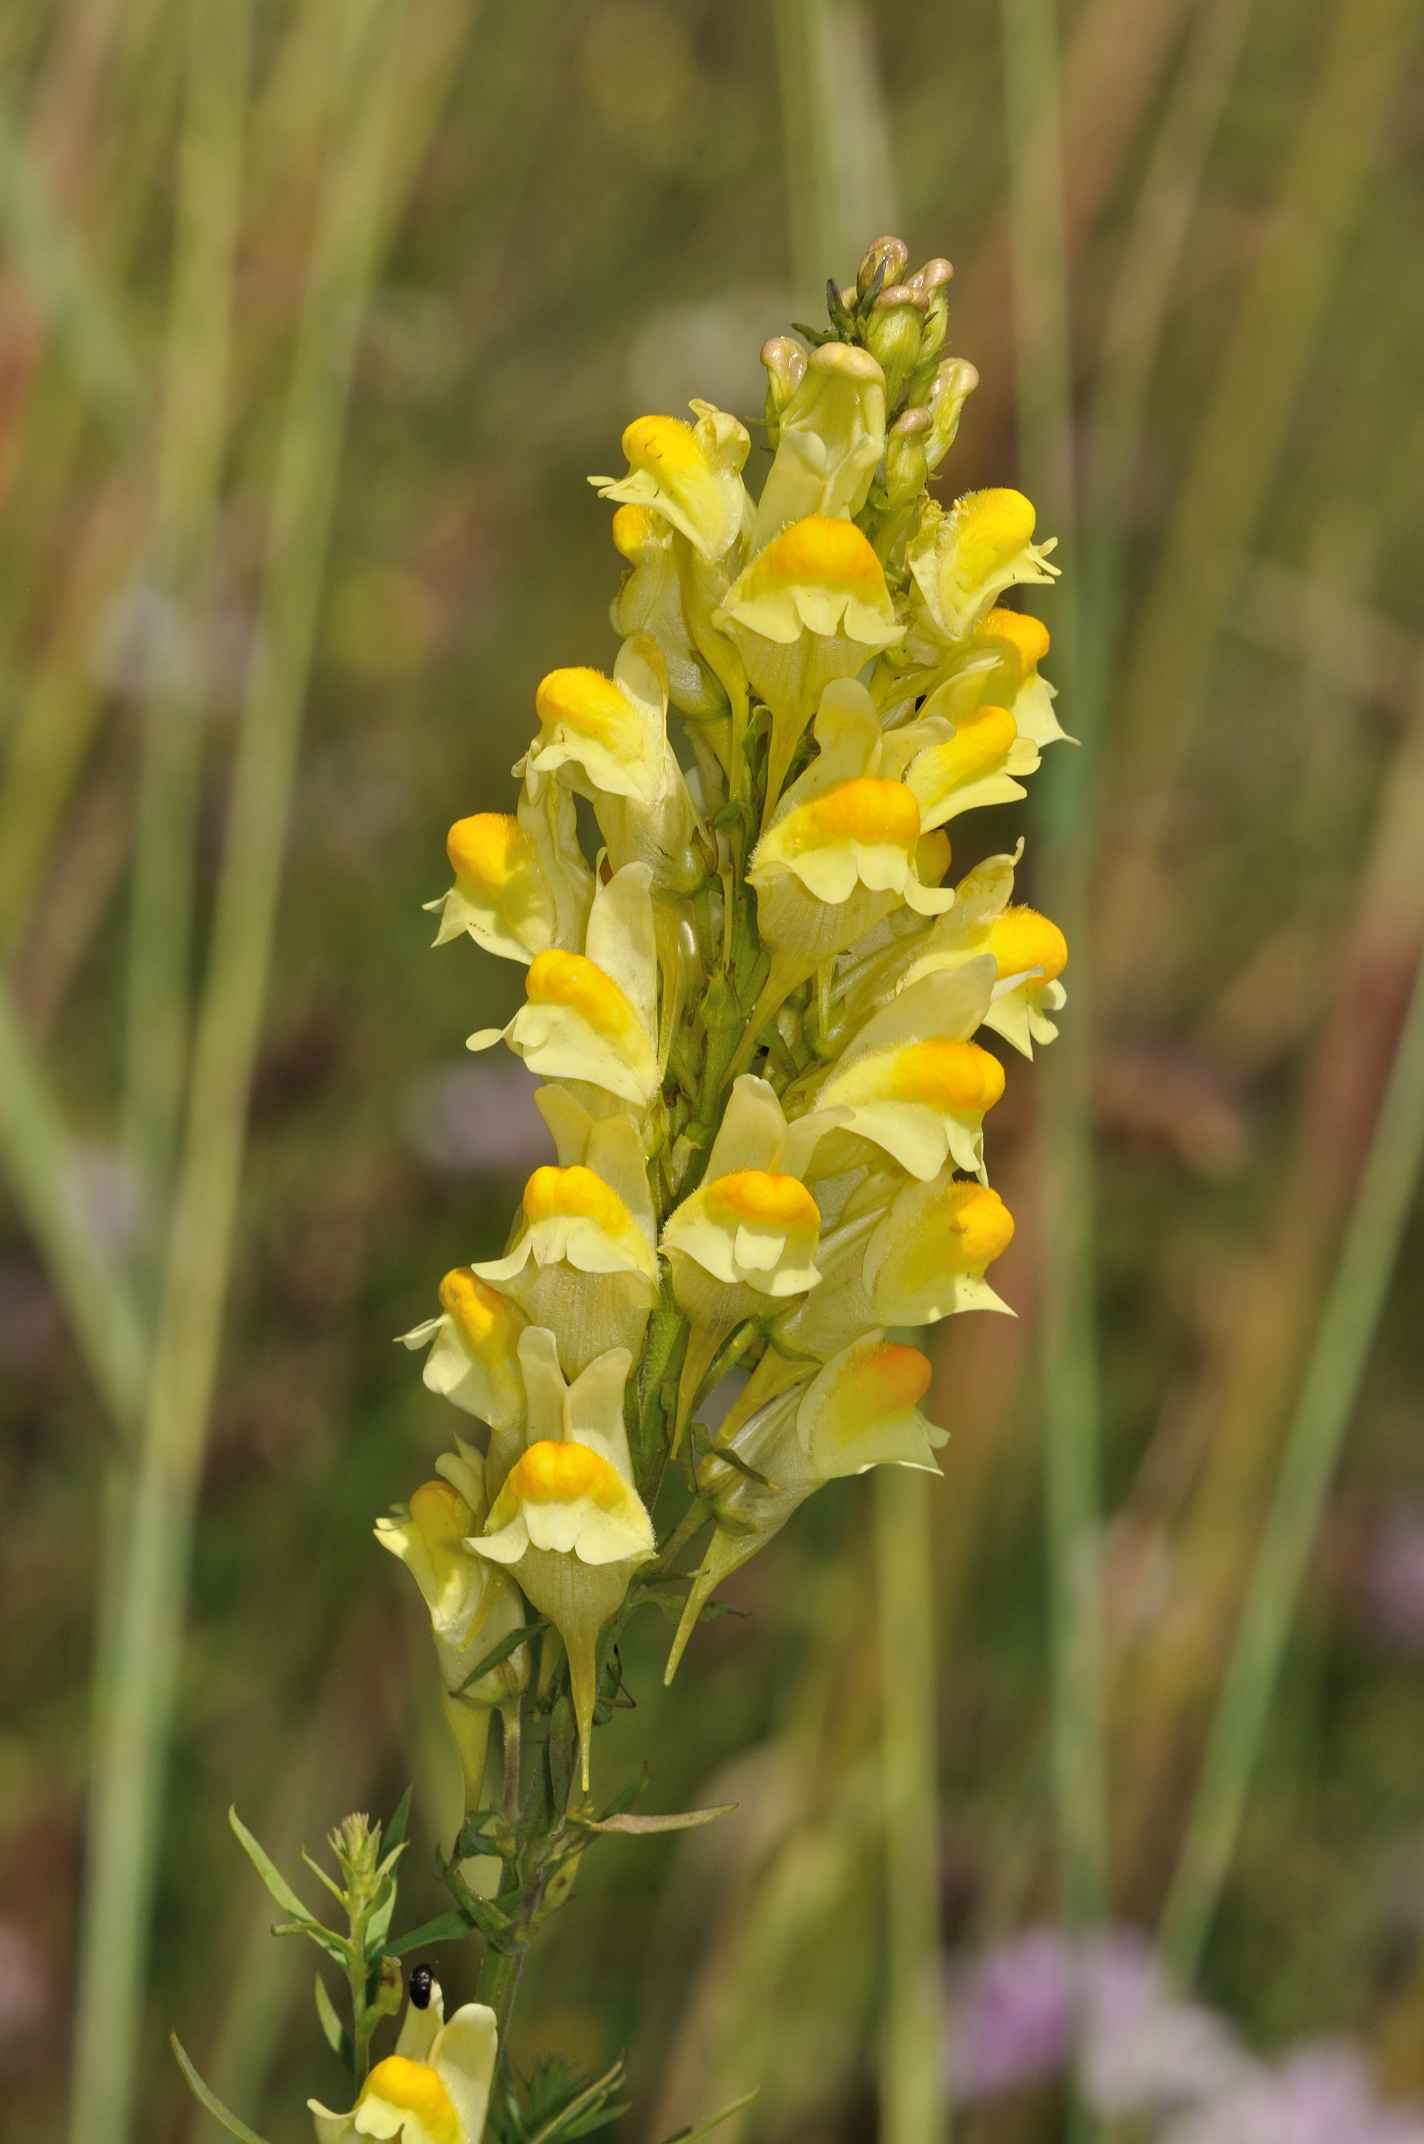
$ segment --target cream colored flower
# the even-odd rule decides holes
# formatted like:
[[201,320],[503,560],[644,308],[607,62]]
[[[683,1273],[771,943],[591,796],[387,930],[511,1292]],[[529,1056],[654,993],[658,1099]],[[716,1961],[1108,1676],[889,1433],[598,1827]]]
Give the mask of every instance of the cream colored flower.
[[466,1267],[447,1272],[439,1287],[440,1313],[399,1337],[409,1349],[430,1347],[423,1371],[423,1384],[499,1432],[510,1431],[523,1421],[525,1403],[517,1356],[517,1340],[526,1320],[517,1306]]
[[559,1165],[536,1168],[526,1184],[511,1249],[502,1258],[485,1262],[472,1269],[484,1282],[495,1284],[518,1304],[531,1323],[556,1332],[567,1374],[575,1375],[612,1346],[638,1351],[657,1294],[656,1225],[641,1134],[627,1113],[596,1118],[567,1091],[546,1086],[535,1097],[555,1139]]
[[812,515],[853,518],[863,507],[885,447],[886,400],[884,374],[873,356],[865,348],[830,342],[811,351],[798,386],[780,412],[776,450],[757,508],[752,541],[756,549],[770,542],[788,524]]
[[927,1182],[877,1173],[869,1178],[860,1197],[821,1238],[821,1285],[787,1309],[773,1327],[780,1347],[789,1354],[825,1360],[843,1346],[846,1333],[873,1327],[923,1326],[968,1309],[1008,1310],[985,1278],[988,1267],[1009,1247],[1015,1230],[1011,1214],[996,1191],[973,1180],[959,1180],[946,1168]]
[[612,539],[630,569],[610,610],[611,623],[622,639],[644,634],[657,644],[666,666],[670,701],[681,713],[697,722],[728,714],[727,698],[716,676],[697,649],[686,613],[677,546],[686,542],[656,510],[647,506],[623,505],[613,514]]
[[669,416],[653,415],[638,418],[624,430],[621,442],[630,467],[624,479],[593,477],[589,480],[606,500],[653,508],[709,561],[721,560],[742,535],[750,520],[751,504],[740,474],[750,448],[749,434],[735,418],[704,401],[692,401],[696,425]]
[[752,684],[779,721],[768,779],[774,797],[800,732],[828,683],[857,673],[873,656],[903,637],[881,564],[867,539],[851,520],[814,513],[791,524],[759,551],[729,589],[714,619],[735,642]]
[[1001,488],[968,493],[946,511],[929,500],[906,555],[922,607],[921,623],[942,641],[956,642],[971,632],[998,595],[1010,586],[1053,581],[1060,570],[1048,561],[1055,543],[1034,544],[1036,513],[1030,501],[1016,490]]
[[360,2139],[403,2140],[403,2144],[481,2144],[497,2055],[496,2014],[484,2004],[466,2003],[445,2022],[441,1989],[435,1983],[426,2009],[408,2004],[396,2050],[371,2068],[351,2111],[335,2114],[314,2100],[307,2101],[314,2118],[316,2144],[359,2144]]
[[1002,1096],[1005,1080],[999,1061],[969,1038],[983,1021],[994,985],[994,965],[986,956],[951,971],[930,974],[897,996],[856,1030],[832,1068],[811,1090],[813,1108],[837,1112],[843,1129],[833,1130],[817,1158],[818,1169],[837,1167],[842,1148],[856,1141],[871,1141],[916,1178],[930,1180],[949,1162],[961,1169],[983,1174],[983,1118]]
[[786,793],[752,855],[747,875],[758,894],[758,915],[763,940],[793,957],[804,973],[855,942],[894,909],[905,904],[920,914],[940,913],[954,901],[952,891],[923,884],[918,870],[923,824],[919,800],[899,771],[922,740],[882,731],[868,692],[857,680],[842,680],[823,691],[815,725],[817,756]]
[[646,1108],[658,1093],[657,1014],[657,964],[649,866],[629,863],[595,891],[582,954],[554,949],[536,956],[528,970],[525,1004],[505,1029],[480,1030],[468,1038],[467,1047],[478,1051],[502,1040],[539,1075],[597,1086],[621,1100]]
[[665,1680],[671,1681],[699,1614],[717,1585],[775,1535],[805,1499],[826,1481],[888,1463],[938,1472],[933,1454],[946,1436],[920,1413],[918,1404],[931,1382],[931,1364],[918,1350],[888,1341],[882,1331],[871,1331],[845,1346],[813,1377],[776,1396],[738,1429],[726,1445],[743,1463],[741,1470],[711,1452],[699,1472],[699,1486],[714,1508],[713,1537],[692,1586],[670,1654]]
[[1067,993],[1059,979],[1069,957],[1066,941],[1059,927],[1032,907],[1011,903],[1016,857],[998,856],[986,859],[959,885],[955,908],[932,927],[918,947],[909,950],[895,986],[905,990],[932,974],[947,972],[991,956],[995,963],[996,982],[983,1022],[1026,1057],[1056,1038],[1057,1028],[1052,1016],[1067,1003]]
[[557,1627],[567,1652],[582,1755],[582,1780],[587,1791],[598,1632],[623,1601],[633,1572],[654,1550],[653,1523],[634,1485],[624,1418],[624,1396],[631,1359],[626,1349],[615,1349],[593,1361],[571,1385],[562,1376],[554,1334],[531,1327],[521,1341],[521,1358],[530,1405],[528,1448],[509,1473],[481,1534],[467,1544],[478,1553],[510,1569],[529,1601]]
[[490,953],[527,963],[552,946],[582,945],[593,889],[593,876],[579,846],[572,795],[553,781],[536,779],[527,784],[516,814],[481,813],[456,821],[447,835],[447,853],[456,878],[448,893],[426,907],[440,915],[436,946],[466,933]]
[[527,1656],[518,1651],[470,1685],[467,1678],[480,1659],[526,1622],[525,1609],[516,1585],[467,1548],[467,1537],[484,1523],[488,1505],[484,1462],[478,1450],[457,1438],[457,1452],[443,1454],[436,1464],[436,1477],[415,1490],[407,1504],[375,1522],[376,1539],[408,1568],[429,1611],[442,1682],[446,1715],[463,1767],[467,1809],[480,1805],[488,1742],[490,1710],[510,1703],[528,1683]]

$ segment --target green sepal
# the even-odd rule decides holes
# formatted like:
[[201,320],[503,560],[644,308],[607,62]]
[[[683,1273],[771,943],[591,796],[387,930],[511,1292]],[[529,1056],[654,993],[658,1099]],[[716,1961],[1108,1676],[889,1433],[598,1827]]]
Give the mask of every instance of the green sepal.
[[508,1634],[486,1653],[458,1686],[461,1692],[468,1689],[517,1650],[549,1627],[547,1619],[537,1618],[531,1622]]

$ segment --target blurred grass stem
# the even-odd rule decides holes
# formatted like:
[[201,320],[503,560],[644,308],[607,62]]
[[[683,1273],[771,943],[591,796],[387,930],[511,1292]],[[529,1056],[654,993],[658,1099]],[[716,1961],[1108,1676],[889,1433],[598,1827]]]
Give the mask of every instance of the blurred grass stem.
[[[149,1215],[165,1213],[181,1108],[188,1035],[187,1003],[193,930],[194,842],[209,661],[213,557],[227,430],[231,331],[243,189],[244,139],[252,25],[250,0],[237,0],[216,18],[204,7],[189,5],[176,250],[160,433],[152,577],[176,642],[166,653],[167,675],[154,679],[145,711],[126,1000],[125,1146]],[[157,1286],[149,1240],[145,1278]]]
[[1083,1937],[1102,1922],[1106,1908],[1106,1794],[1099,1601],[1099,1384],[1095,1326],[1094,1189],[1091,1098],[1092,1016],[1084,979],[1093,965],[1087,930],[1087,840],[1096,759],[1094,710],[1077,702],[1081,612],[1075,590],[1071,353],[1063,205],[1058,26],[1052,0],[1004,0],[1005,114],[1009,156],[1020,455],[1032,492],[1043,495],[1049,524],[1069,545],[1068,572],[1054,603],[1054,628],[1072,727],[1083,739],[1081,750],[1055,756],[1040,808],[1045,902],[1066,931],[1074,962],[1074,1009],[1040,1077],[1044,1320],[1041,1399],[1049,1587],[1051,1750],[1063,1919],[1070,1932]]
[[156,1833],[176,1685],[194,1508],[217,1369],[252,1077],[268,973],[298,742],[359,326],[384,230],[382,187],[387,125],[399,72],[390,63],[391,17],[375,0],[336,10],[330,79],[337,107],[275,474],[264,610],[244,704],[206,987],[197,1028],[184,1150],[112,1658],[114,1685],[93,1767],[95,1818],[82,1954],[71,2130],[72,2144],[125,2144],[132,2127],[142,1983],[151,1911]]
[[[937,1719],[934,1648],[935,1595],[930,1522],[923,1481],[887,1467],[876,1476],[876,1575],[882,1702],[882,1820],[884,1825],[887,1977],[882,2012],[880,2084],[882,2134],[887,2144],[928,2144],[949,2134],[948,2096],[943,2085],[940,1967]],[[785,132],[793,283],[797,299],[817,303],[827,274],[849,277],[864,247],[896,221],[888,113],[875,57],[870,16],[851,0],[777,0],[776,21]]]
[[8,988],[0,984],[0,1158],[18,1210],[41,1252],[46,1270],[111,1419],[120,1431],[133,1429],[141,1415],[144,1392],[145,1350],[143,1329],[124,1277],[105,1254],[84,1212],[71,1143],[19,1020]]
[[[1199,1965],[1241,1829],[1243,1813],[1328,1487],[1356,1404],[1424,1161],[1424,951],[1422,946],[1415,967],[1406,1017],[1310,1358],[1227,1671],[1208,1737],[1203,1769],[1161,1924],[1161,1948],[1169,1965],[1184,1984],[1192,1979]],[[1424,750],[1415,753],[1424,794]]]

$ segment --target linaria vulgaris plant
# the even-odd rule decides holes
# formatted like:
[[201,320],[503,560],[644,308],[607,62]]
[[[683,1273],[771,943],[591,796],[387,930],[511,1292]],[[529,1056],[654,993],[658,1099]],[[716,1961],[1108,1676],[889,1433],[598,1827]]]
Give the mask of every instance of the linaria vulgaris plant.
[[[649,1600],[672,1608],[671,1680],[719,1584],[764,1547],[823,1483],[889,1463],[935,1472],[944,1435],[920,1411],[932,1365],[891,1332],[1002,1304],[985,1275],[1013,1237],[1013,1218],[986,1178],[984,1120],[1005,1089],[1002,1059],[974,1038],[984,1029],[1025,1057],[1054,1036],[1067,946],[1054,923],[1013,900],[1017,855],[992,854],[951,884],[950,823],[975,808],[1015,800],[1060,730],[1041,665],[1049,633],[1000,598],[1056,575],[1025,496],[995,488],[941,506],[928,493],[978,375],[946,350],[950,267],[886,237],[869,247],[852,288],[828,287],[830,326],[765,345],[767,471],[758,497],[746,485],[749,429],[714,405],[636,419],[623,434],[626,474],[594,478],[626,569],[610,614],[620,644],[612,668],[558,667],[540,680],[515,813],[477,812],[452,826],[435,944],[463,938],[526,969],[524,1002],[506,1028],[470,1036],[475,1051],[501,1042],[532,1070],[555,1157],[528,1178],[503,1256],[444,1275],[436,1314],[403,1337],[424,1355],[424,1382],[464,1418],[432,1473],[375,1531],[420,1587],[465,1790],[466,1819],[442,1865],[452,1909],[400,1941],[389,1936],[406,1811],[386,1833],[353,1817],[332,1837],[345,1932],[318,1924],[241,1826],[238,1833],[295,1928],[316,1940],[347,1981],[351,2025],[319,1988],[322,2028],[353,2074],[349,2114],[312,2106],[319,2144],[402,2136],[410,2144],[582,2136],[613,2118],[621,2073],[585,2080],[552,2068],[521,2081],[499,2059],[528,1946],[573,1892],[582,1855],[606,1835],[679,1830],[720,1812],[635,1816],[598,1775],[594,1731],[620,1693],[619,1630]],[[473,1932],[482,1940],[478,1996],[447,2020],[428,1967],[414,1969],[396,2050],[373,2060],[376,2027],[400,2007],[403,1956]],[[688,754],[673,749],[668,713],[681,717]]]

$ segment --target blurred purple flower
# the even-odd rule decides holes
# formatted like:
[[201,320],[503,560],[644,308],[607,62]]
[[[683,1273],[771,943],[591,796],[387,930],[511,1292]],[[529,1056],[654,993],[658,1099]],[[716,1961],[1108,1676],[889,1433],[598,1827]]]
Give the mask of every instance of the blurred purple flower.
[[1107,2115],[1158,2112],[1194,2103],[1238,2083],[1249,2068],[1228,2028],[1208,2011],[1173,1997],[1144,1938],[1130,1930],[1114,1931],[1075,1952],[1061,1933],[1038,1929],[1012,1939],[972,1966],[960,1984],[953,2008],[951,2083],[959,2097],[973,2102],[1017,2086],[1043,2081],[1066,2068],[1075,2043],[1085,2093],[1096,2109]]
[[1044,2080],[1064,2067],[1070,2043],[1070,1950],[1064,1938],[1052,1930],[1035,1930],[1008,1940],[974,1963],[961,1981],[952,2007],[950,2081],[952,2090],[966,2102],[991,2097],[1014,2086]]
[[1393,1513],[1380,1530],[1366,1571],[1366,1599],[1372,1620],[1383,1635],[1406,1647],[1424,1647],[1424,1518],[1416,1512]]
[[1344,2042],[1306,2047],[1274,2070],[1261,2071],[1208,2106],[1170,2124],[1160,2144],[1424,2144],[1424,2120],[1417,2112],[1386,2106],[1375,2096],[1363,2058]]

